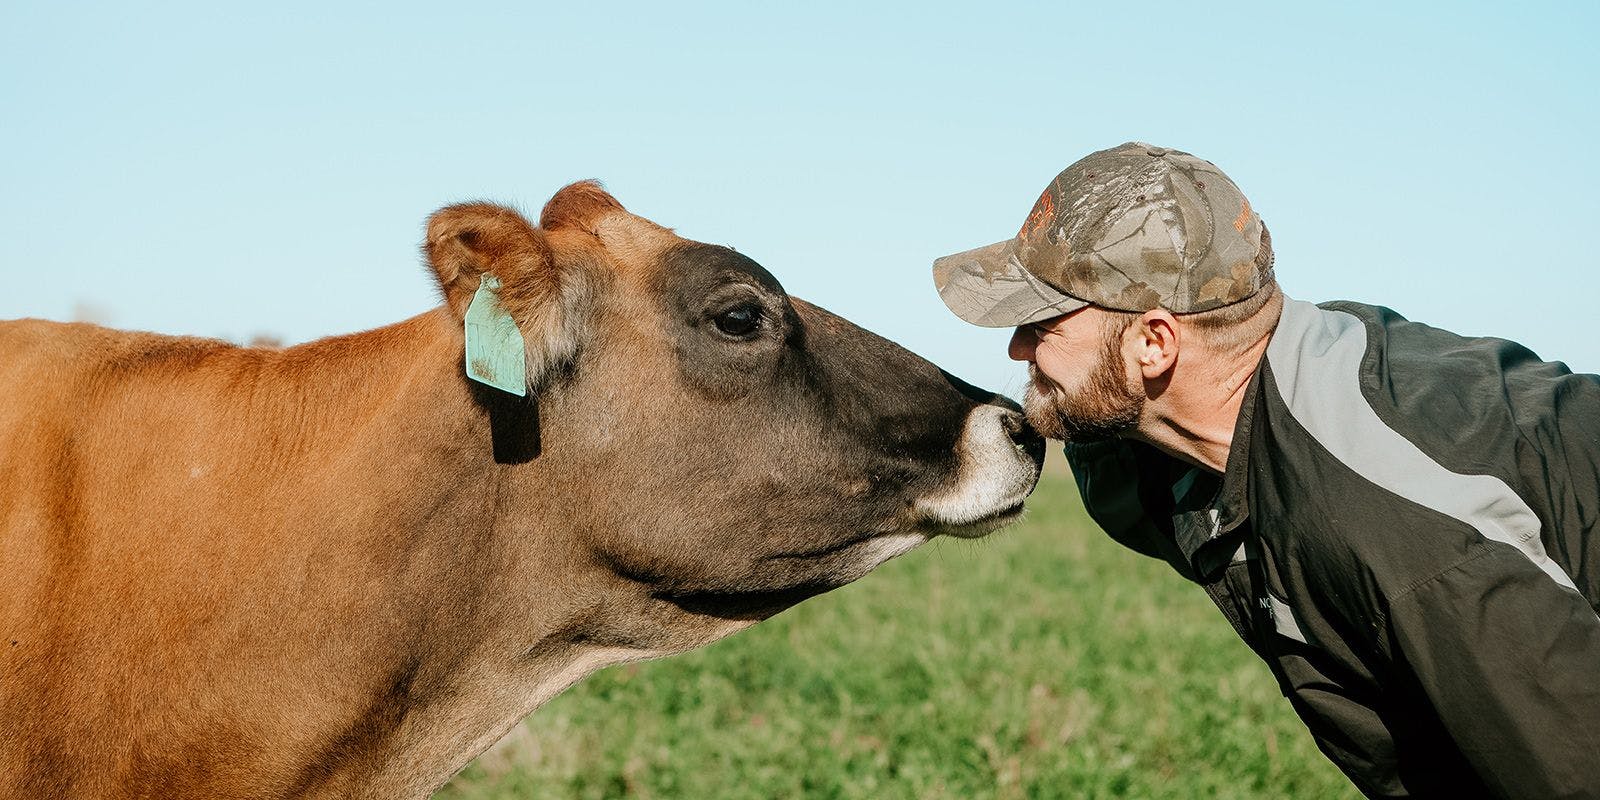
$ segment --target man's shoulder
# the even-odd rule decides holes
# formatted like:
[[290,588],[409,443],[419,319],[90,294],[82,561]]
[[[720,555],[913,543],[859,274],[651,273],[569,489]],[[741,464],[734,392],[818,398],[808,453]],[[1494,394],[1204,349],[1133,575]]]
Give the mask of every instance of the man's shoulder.
[[[1391,589],[1464,557],[1485,539],[1500,541],[1541,560],[1539,507],[1550,513],[1542,459],[1524,457],[1531,449],[1559,447],[1561,425],[1546,425],[1583,404],[1600,411],[1600,390],[1589,376],[1574,376],[1561,365],[1544,362],[1509,340],[1467,337],[1408,320],[1388,308],[1343,303],[1289,304],[1264,361],[1257,432],[1252,448],[1254,493],[1252,506],[1283,523],[1289,537],[1302,530],[1301,544],[1321,557],[1379,570]],[[1578,381],[1582,401],[1562,381]],[[1542,430],[1540,441],[1530,442],[1531,429]],[[1588,440],[1571,446],[1594,447]]]
[[[1527,347],[1503,338],[1464,335],[1408,319],[1389,308],[1347,301],[1317,304],[1289,301],[1263,361],[1270,397],[1281,401],[1297,419],[1305,418],[1332,430],[1360,430],[1349,425],[1357,418],[1375,415],[1385,426],[1443,462],[1477,463],[1504,455],[1522,433],[1533,428],[1560,428],[1557,416],[1600,407],[1600,377],[1573,373],[1563,363],[1543,361]],[[1581,401],[1563,408],[1563,403],[1575,397]]]
[[[1319,325],[1337,328],[1342,335],[1361,342],[1365,350],[1360,379],[1373,383],[1375,388],[1395,386],[1414,391],[1434,390],[1460,394],[1477,385],[1505,385],[1514,390],[1526,388],[1535,391],[1569,378],[1591,383],[1600,382],[1600,376],[1575,374],[1560,361],[1547,361],[1528,348],[1512,340],[1494,336],[1463,334],[1411,319],[1390,308],[1352,301],[1340,300],[1316,304],[1289,302],[1285,313],[1292,317],[1320,316]],[[1284,332],[1294,332],[1292,323]]]
[[1286,305],[1258,375],[1257,419],[1252,422],[1251,455],[1297,476],[1324,475],[1317,493],[1362,499],[1376,489],[1411,499],[1431,499],[1447,486],[1453,487],[1487,464],[1500,464],[1499,477],[1510,480],[1518,431],[1507,393],[1487,388],[1504,383],[1503,368],[1484,342],[1408,321],[1390,309],[1342,301],[1317,305],[1290,300]]

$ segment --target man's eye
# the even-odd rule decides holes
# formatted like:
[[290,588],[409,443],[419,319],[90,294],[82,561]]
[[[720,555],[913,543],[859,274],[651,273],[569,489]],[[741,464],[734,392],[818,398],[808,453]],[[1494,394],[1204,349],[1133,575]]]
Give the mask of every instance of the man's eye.
[[722,333],[731,337],[740,338],[748,337],[759,329],[763,315],[762,307],[752,304],[733,307],[714,316],[714,324]]

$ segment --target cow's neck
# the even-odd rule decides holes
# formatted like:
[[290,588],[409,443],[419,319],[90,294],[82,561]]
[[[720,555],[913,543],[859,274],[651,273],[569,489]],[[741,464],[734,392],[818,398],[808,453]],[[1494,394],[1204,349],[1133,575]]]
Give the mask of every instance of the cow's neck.
[[[337,419],[311,419],[305,426],[325,441],[301,444],[321,461],[305,466],[320,499],[302,513],[322,550],[338,557],[321,572],[326,585],[299,588],[299,597],[335,598],[321,613],[340,622],[342,633],[305,657],[340,677],[340,691],[319,693],[327,707],[308,717],[326,726],[316,737],[332,744],[306,754],[323,790],[330,795],[424,796],[538,706],[595,669],[684,647],[651,639],[674,621],[648,618],[675,612],[586,556],[563,509],[560,453],[548,451],[523,464],[495,463],[488,412],[458,375],[460,334],[440,311],[366,335],[370,339],[319,343],[318,369],[332,374],[302,376],[327,384],[352,374]],[[307,408],[328,408],[324,397],[307,397]]]

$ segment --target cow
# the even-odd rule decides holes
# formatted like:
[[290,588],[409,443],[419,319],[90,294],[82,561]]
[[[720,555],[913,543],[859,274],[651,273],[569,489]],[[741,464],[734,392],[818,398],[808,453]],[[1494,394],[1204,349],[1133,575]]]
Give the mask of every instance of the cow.
[[[696,242],[631,213],[596,183],[578,182],[555,193],[534,225],[513,209],[485,202],[448,206],[429,218],[423,250],[444,300],[438,308],[388,327],[276,349],[34,320],[0,322],[0,798],[424,798],[551,696],[606,665],[682,652],[716,640],[862,575],[935,536],[977,537],[1017,518],[1039,475],[1043,447],[1010,400],[968,385],[894,344],[791,296],[754,260],[730,248]],[[512,361],[469,354],[475,315],[480,342],[516,342]]]

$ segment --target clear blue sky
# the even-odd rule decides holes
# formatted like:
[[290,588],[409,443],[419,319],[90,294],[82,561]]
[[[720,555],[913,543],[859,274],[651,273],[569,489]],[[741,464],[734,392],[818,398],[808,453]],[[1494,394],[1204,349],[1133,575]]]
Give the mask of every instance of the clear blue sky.
[[1003,356],[1006,333],[966,327],[942,308],[928,277],[932,258],[1014,234],[1038,192],[1059,169],[1088,152],[1134,138],[1190,151],[1216,162],[1242,186],[1274,233],[1281,281],[1299,299],[1362,299],[1461,333],[1507,335],[1581,371],[1600,371],[1597,336],[1600,139],[1600,4],[1374,3],[911,4],[870,10],[861,4],[563,4],[255,3],[240,11],[217,3],[92,5],[36,2],[0,8],[0,314],[68,319],[81,307],[117,326],[237,338],[268,331],[293,342],[398,321],[436,303],[417,251],[425,215],[454,200],[492,198],[535,212],[556,188],[574,179],[600,177],[628,208],[698,239],[732,245],[767,265],[791,291],[900,341],[972,381],[1016,392],[1021,372]]

